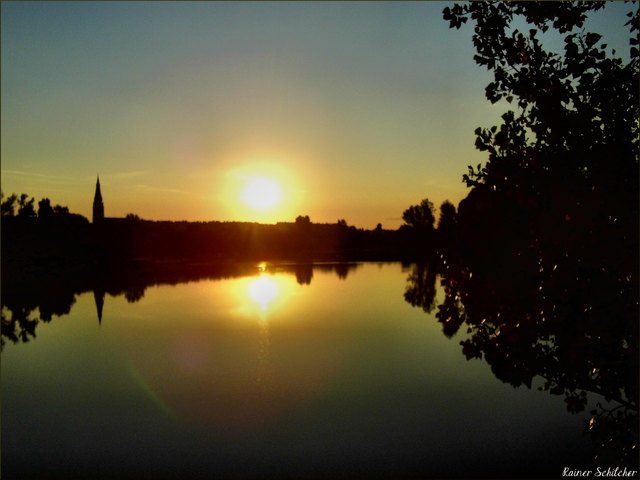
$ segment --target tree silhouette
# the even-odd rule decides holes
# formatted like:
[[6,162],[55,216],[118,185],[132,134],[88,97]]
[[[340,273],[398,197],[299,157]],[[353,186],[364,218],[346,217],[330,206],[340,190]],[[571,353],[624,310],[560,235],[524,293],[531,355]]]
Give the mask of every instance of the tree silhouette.
[[414,228],[424,230],[432,230],[435,222],[433,203],[427,199],[423,199],[419,205],[411,206],[403,212],[402,218],[407,225]]
[[[508,110],[503,116],[503,125],[477,129],[476,148],[489,153],[488,164],[470,168],[464,178],[469,186],[481,186],[494,192],[502,193],[528,210],[555,209],[558,216],[572,218],[576,210],[584,210],[584,200],[605,223],[636,224],[638,208],[638,58],[637,37],[632,33],[638,29],[638,10],[629,13],[630,59],[627,63],[610,53],[598,33],[576,31],[584,26],[587,12],[604,8],[604,2],[557,3],[523,2],[496,3],[474,2],[444,9],[444,18],[457,28],[469,19],[477,22],[473,42],[478,52],[474,60],[494,72],[494,80],[486,88],[486,96],[493,103],[503,99],[517,106],[516,111]],[[564,36],[564,54],[546,50],[537,33],[549,31],[550,25]],[[513,21],[521,17],[533,27],[528,32],[510,31]]]
[[69,215],[69,211],[68,207],[64,206],[56,205],[53,208],[54,214],[57,216]]
[[49,198],[42,198],[38,204],[38,211],[37,213],[39,218],[43,219],[47,218],[51,218],[54,214],[53,208],[51,206]]
[[446,253],[455,248],[456,238],[456,208],[452,203],[447,200],[440,205],[440,213],[437,230],[438,250],[443,253]]
[[[11,194],[7,199],[2,201],[1,206],[1,214],[4,218],[4,216],[15,216],[15,211],[16,205],[18,201],[18,198],[16,194]],[[4,194],[1,196],[4,197]]]
[[419,205],[413,205],[404,211],[402,217],[405,223],[400,228],[400,232],[404,237],[403,241],[406,254],[411,258],[418,259],[423,262],[432,254],[434,237],[434,207],[432,202],[425,198]]
[[23,193],[18,200],[18,217],[36,217],[36,212],[34,206],[35,199],[33,197],[28,200],[28,195]]
[[[474,21],[475,62],[493,72],[494,79],[486,88],[486,98],[493,103],[503,100],[515,108],[505,111],[501,125],[476,130],[476,148],[489,154],[485,165],[470,166],[463,179],[472,190],[459,206],[456,225],[458,250],[450,253],[442,272],[446,298],[436,314],[448,336],[466,322],[468,338],[461,342],[466,358],[484,358],[498,378],[515,386],[530,385],[537,374],[546,380],[541,389],[564,397],[568,412],[583,411],[590,391],[617,402],[618,407],[596,409],[586,429],[597,443],[599,465],[637,465],[638,417],[638,161],[639,74],[637,41],[638,9],[628,14],[630,54],[626,63],[604,44],[599,34],[583,30],[589,12],[604,8],[604,2],[472,2],[444,8],[443,15],[453,29]],[[549,51],[541,34],[553,30],[564,38],[563,52]],[[523,22],[531,28],[521,32]]]
[[298,217],[297,215],[295,222],[299,225],[307,225],[311,223],[310,218],[308,215],[302,216],[303,215],[299,215]]
[[440,205],[440,215],[438,223],[438,231],[452,231],[454,230],[456,211],[455,207],[450,201],[446,200]]

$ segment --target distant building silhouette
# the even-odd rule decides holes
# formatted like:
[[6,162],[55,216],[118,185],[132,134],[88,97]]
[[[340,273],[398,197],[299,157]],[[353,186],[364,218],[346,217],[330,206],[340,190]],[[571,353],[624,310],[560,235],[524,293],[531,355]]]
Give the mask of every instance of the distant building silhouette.
[[92,220],[94,224],[100,222],[104,220],[104,206],[102,198],[99,180],[99,176],[98,175],[96,186],[93,205],[93,218]]

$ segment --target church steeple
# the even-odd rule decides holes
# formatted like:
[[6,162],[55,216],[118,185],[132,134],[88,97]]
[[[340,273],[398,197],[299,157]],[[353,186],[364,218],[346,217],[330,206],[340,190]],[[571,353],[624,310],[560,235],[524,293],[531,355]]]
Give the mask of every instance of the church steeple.
[[94,224],[104,220],[104,207],[101,192],[99,179],[99,175],[97,178],[96,188],[94,197],[93,208],[93,222]]
[[96,307],[99,323],[100,326],[101,324],[102,315],[104,303],[105,291],[102,289],[94,289],[94,296]]

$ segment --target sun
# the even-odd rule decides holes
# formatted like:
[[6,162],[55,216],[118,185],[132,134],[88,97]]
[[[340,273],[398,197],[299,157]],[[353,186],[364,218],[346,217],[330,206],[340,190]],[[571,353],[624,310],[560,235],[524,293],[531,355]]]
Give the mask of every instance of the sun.
[[294,219],[300,212],[300,205],[306,194],[306,185],[296,173],[291,161],[274,157],[267,156],[261,162],[242,157],[233,160],[233,165],[223,175],[219,175],[221,182],[213,187],[217,208],[221,207],[226,211],[222,214],[226,220],[234,221],[272,223]]
[[278,184],[272,179],[264,177],[251,178],[246,184],[242,193],[242,199],[247,205],[256,210],[269,210],[279,205],[282,200],[282,191]]

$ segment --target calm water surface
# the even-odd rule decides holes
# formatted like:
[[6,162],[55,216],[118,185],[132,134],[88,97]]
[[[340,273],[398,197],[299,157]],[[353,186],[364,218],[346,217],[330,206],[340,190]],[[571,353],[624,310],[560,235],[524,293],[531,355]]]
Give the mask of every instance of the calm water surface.
[[225,477],[404,477],[561,475],[562,466],[578,467],[589,458],[590,442],[581,435],[585,416],[567,414],[563,401],[534,389],[515,389],[497,380],[485,362],[465,360],[459,345],[463,332],[448,340],[433,317],[403,301],[407,272],[400,264],[363,263],[346,271],[314,268],[311,280],[277,269],[243,277],[148,287],[140,300],[130,304],[124,296],[106,296],[100,323],[93,291],[78,295],[70,313],[38,325],[36,338],[24,344],[6,344],[2,353],[2,477],[214,478]]

